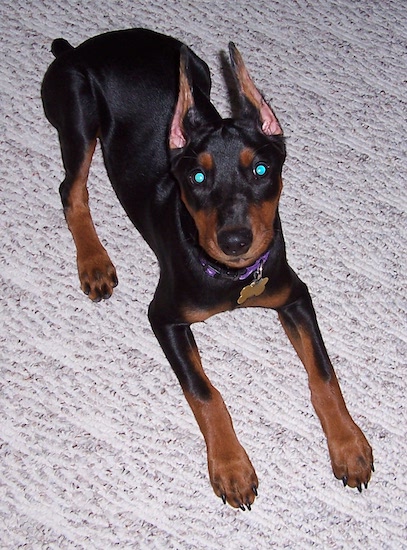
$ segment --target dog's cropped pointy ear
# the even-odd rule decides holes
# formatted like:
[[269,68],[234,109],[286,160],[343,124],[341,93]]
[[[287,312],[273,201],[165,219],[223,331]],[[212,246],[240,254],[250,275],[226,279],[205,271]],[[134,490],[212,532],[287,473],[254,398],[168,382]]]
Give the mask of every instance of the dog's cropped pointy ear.
[[257,112],[263,133],[267,135],[282,135],[283,132],[276,116],[254,84],[244,64],[242,57],[233,42],[229,42],[229,50],[232,68],[239,88],[240,104],[241,111],[240,116],[243,118],[248,117],[253,118],[253,106]]
[[194,100],[187,72],[188,68],[188,53],[186,47],[182,45],[180,53],[179,76],[179,87],[178,98],[171,125],[169,140],[169,146],[171,150],[183,148],[187,142],[184,124],[185,119],[188,112],[194,105]]
[[188,141],[188,131],[191,131],[195,126],[199,126],[201,118],[195,104],[192,88],[190,71],[189,66],[189,52],[187,47],[183,45],[180,51],[179,80],[179,89],[178,98],[170,129],[169,142],[169,146],[171,150],[184,148]]

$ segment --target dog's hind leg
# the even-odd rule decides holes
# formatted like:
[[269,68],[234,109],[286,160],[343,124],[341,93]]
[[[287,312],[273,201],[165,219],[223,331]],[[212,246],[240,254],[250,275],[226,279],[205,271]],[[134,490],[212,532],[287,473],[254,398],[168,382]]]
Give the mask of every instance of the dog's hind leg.
[[98,237],[90,214],[87,184],[92,157],[96,146],[98,129],[98,119],[94,100],[85,79],[80,75],[72,73],[67,75],[53,74],[51,70],[45,77],[42,92],[45,112],[49,120],[58,130],[64,168],[66,176],[60,187],[60,192],[65,216],[76,246],[78,272],[82,290],[94,301],[109,298],[118,282],[115,268]]
[[[83,152],[81,161],[73,172],[67,167],[67,175],[60,187],[60,192],[68,226],[73,236],[76,247],[78,272],[82,290],[91,300],[96,301],[109,298],[118,282],[115,269],[105,249],[102,245],[96,232],[89,209],[87,183],[91,161],[96,144],[96,139],[94,139]],[[63,155],[66,165],[66,151]]]

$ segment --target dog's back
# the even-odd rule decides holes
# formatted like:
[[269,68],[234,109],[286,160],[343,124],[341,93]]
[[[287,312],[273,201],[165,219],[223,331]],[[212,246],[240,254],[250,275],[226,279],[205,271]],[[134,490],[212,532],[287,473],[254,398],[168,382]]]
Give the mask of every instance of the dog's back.
[[[143,29],[107,33],[93,38],[74,48],[63,38],[53,41],[52,50],[57,58],[51,65],[44,78],[42,92],[45,113],[48,119],[61,135],[71,132],[72,138],[87,141],[97,135],[101,141],[106,167],[111,181],[119,197],[127,192],[127,186],[135,186],[134,174],[143,174],[143,188],[154,184],[165,174],[170,172],[168,149],[168,132],[178,93],[180,49],[182,45],[178,40]],[[197,95],[209,105],[210,83],[209,70],[204,62],[190,51],[193,80]],[[139,151],[138,155],[129,155],[129,151]],[[78,129],[82,130],[82,136],[77,136]],[[66,116],[67,109],[71,115],[68,120]]]

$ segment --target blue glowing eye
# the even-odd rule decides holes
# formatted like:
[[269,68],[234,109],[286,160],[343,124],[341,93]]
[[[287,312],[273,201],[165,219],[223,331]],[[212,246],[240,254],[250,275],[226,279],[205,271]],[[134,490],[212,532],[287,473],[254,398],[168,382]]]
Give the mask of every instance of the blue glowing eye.
[[191,173],[190,178],[191,182],[195,184],[201,184],[206,180],[206,176],[204,172],[201,170],[197,169]]
[[265,164],[261,162],[260,162],[256,164],[254,168],[254,174],[259,177],[261,177],[265,176],[268,171],[268,166]]

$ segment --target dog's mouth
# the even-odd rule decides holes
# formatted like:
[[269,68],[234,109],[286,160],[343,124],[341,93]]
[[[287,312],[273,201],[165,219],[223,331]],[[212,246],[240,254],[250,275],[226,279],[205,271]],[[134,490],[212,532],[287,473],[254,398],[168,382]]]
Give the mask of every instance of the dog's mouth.
[[205,250],[199,247],[199,261],[206,274],[214,278],[223,278],[238,281],[244,280],[260,268],[267,260],[270,254],[271,243],[260,255],[251,255],[246,257],[232,258],[220,261],[207,254]]
[[198,246],[207,260],[221,266],[231,269],[240,270],[249,267],[257,261],[264,253],[270,249],[274,237],[268,232],[263,237],[260,242],[253,243],[248,250],[241,254],[225,254],[215,242],[205,243],[204,247],[200,242]]
[[199,252],[199,256],[205,258],[205,261],[230,270],[239,270],[250,268],[264,253],[270,249],[274,238],[274,219],[275,209],[270,209],[265,203],[263,207],[263,216],[259,215],[261,207],[252,207],[253,212],[250,218],[251,224],[217,229],[217,214],[216,210],[208,212],[190,212],[194,222],[195,228],[190,227],[189,231]]
[[249,266],[256,261],[261,254],[257,255],[259,256],[255,256],[249,255],[251,256],[244,255],[236,258],[235,256],[225,258],[221,261],[225,266],[238,269],[247,267]]
[[219,243],[212,239],[204,243],[200,243],[200,246],[208,258],[212,261],[231,269],[243,269],[249,267],[257,261],[266,251],[270,249],[274,236],[273,231],[264,231],[261,236],[261,238],[255,239],[246,248],[240,255],[236,250],[233,254],[227,254],[219,245]]

